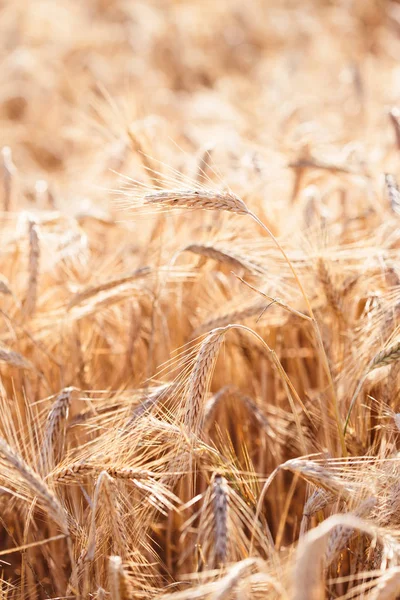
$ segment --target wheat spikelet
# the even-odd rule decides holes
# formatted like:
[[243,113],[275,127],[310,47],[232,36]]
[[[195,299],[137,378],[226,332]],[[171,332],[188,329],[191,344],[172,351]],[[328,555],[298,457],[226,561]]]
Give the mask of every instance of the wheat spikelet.
[[215,559],[217,567],[225,564],[227,559],[228,537],[228,515],[229,505],[228,484],[225,478],[220,475],[216,475],[213,484],[213,500],[214,512],[215,534]]
[[370,364],[369,368],[369,372],[377,368],[391,364],[396,361],[400,358],[400,341],[395,343],[376,354]]
[[155,475],[153,472],[142,469],[138,469],[127,467],[122,467],[120,468],[112,466],[105,468],[106,472],[113,478],[118,479],[147,479],[152,477]]
[[63,483],[67,484],[71,483],[75,483],[81,479],[86,477],[90,475],[96,474],[100,471],[96,466],[90,463],[80,462],[75,462],[77,463],[72,463],[65,467],[58,468],[51,474],[51,478],[54,482],[59,483]]
[[127,467],[108,466],[103,464],[99,464],[81,461],[81,462],[72,463],[67,466],[58,468],[51,473],[51,479],[58,483],[68,483],[77,482],[88,476],[96,476],[103,471],[113,478],[118,479],[123,479],[127,480],[132,479],[146,479],[154,477],[155,473],[142,469],[138,469]]
[[333,282],[326,263],[322,257],[319,257],[317,264],[318,277],[320,281],[322,286],[328,303],[333,312],[339,317],[343,316],[342,315],[342,304],[340,295]]
[[27,316],[32,316],[35,311],[36,307],[38,291],[39,262],[40,260],[40,249],[38,231],[36,223],[33,221],[29,221],[29,270],[28,287],[24,303],[24,311]]
[[47,419],[43,436],[43,442],[39,464],[42,470],[51,470],[56,462],[60,459],[64,446],[66,422],[68,417],[71,401],[71,396],[75,388],[69,387],[63,389],[57,397],[52,406]]
[[142,267],[132,272],[132,273],[112,278],[98,285],[89,287],[75,294],[70,301],[67,308],[69,310],[73,307],[80,304],[94,296],[100,293],[130,282],[135,280],[140,277],[144,277],[150,273],[150,267]]
[[185,412],[184,417],[184,422],[189,430],[197,434],[201,427],[204,419],[205,401],[205,396],[221,343],[227,330],[225,327],[212,330],[202,343],[189,379],[188,384],[184,408]]
[[261,266],[226,249],[220,248],[210,245],[194,244],[190,244],[181,251],[186,252],[190,252],[205,257],[210,258],[218,262],[226,264],[236,269],[245,269],[252,273],[262,273],[263,271]]
[[20,369],[29,370],[33,370],[35,369],[33,364],[19,353],[3,347],[0,350],[0,362],[3,362],[13,367]]
[[242,215],[250,214],[247,208],[241,199],[231,192],[200,190],[161,190],[143,195],[142,200],[144,206],[152,206],[158,208],[178,208],[211,210],[220,210]]
[[329,493],[329,492],[335,495],[339,493],[345,495],[349,493],[350,488],[346,482],[336,473],[325,464],[299,458],[300,459],[292,459],[282,464],[279,468],[291,471],[295,473],[299,473],[305,480],[322,488]]

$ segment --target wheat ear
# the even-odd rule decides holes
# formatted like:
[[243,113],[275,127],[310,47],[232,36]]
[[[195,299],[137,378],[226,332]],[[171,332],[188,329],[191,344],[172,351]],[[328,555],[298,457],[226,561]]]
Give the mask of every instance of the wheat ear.
[[228,484],[225,478],[220,475],[216,475],[213,484],[213,503],[214,511],[215,533],[215,554],[216,568],[225,565],[227,559],[228,539],[228,529],[229,491]]
[[40,467],[43,472],[47,469],[47,472],[51,470],[61,457],[64,445],[65,439],[66,422],[68,418],[69,411],[71,403],[71,396],[75,388],[69,387],[63,389],[57,397],[52,406],[46,422],[43,438],[43,442],[40,459]]
[[39,269],[40,255],[40,248],[38,231],[36,223],[33,221],[29,221],[29,269],[28,286],[24,304],[24,311],[27,316],[32,316],[35,311],[37,302]]
[[378,368],[392,364],[400,358],[400,341],[398,341],[377,353],[369,363],[365,373],[360,379],[351,400],[345,423],[343,433],[346,434],[349,421],[354,404],[369,373]]
[[161,190],[144,195],[143,200],[144,206],[155,206],[161,208],[166,207],[211,210],[221,210],[243,215],[249,212],[244,202],[237,196],[231,192],[226,191],[190,190]]
[[3,362],[13,367],[26,370],[34,370],[35,368],[33,364],[19,353],[3,347],[0,350],[0,362]]
[[335,497],[332,493],[327,491],[323,489],[318,489],[313,492],[304,505],[302,521],[301,522],[299,537],[304,536],[308,528],[311,517],[334,501]]
[[183,252],[190,252],[197,255],[213,259],[218,262],[226,264],[236,269],[245,269],[250,272],[259,274],[264,271],[261,266],[226,249],[216,247],[216,246],[197,244],[191,244],[182,249]]
[[59,526],[64,534],[68,536],[69,531],[64,510],[57,499],[40,477],[23,459],[23,458],[8,445],[4,439],[0,438],[0,452],[7,464],[14,468],[18,474],[39,497],[53,519]]
[[97,476],[102,470],[106,471],[109,475],[115,479],[147,479],[154,477],[155,473],[146,470],[127,467],[122,467],[110,466],[81,461],[79,462],[72,463],[65,467],[61,467],[57,469],[51,474],[51,478],[54,482],[66,484],[80,481],[80,480],[89,476]]
[[323,289],[328,304],[334,313],[339,317],[343,317],[342,308],[341,297],[332,280],[332,278],[325,261],[322,257],[319,257],[317,264],[318,277]]
[[220,346],[224,338],[227,328],[219,328],[212,330],[202,343],[190,376],[186,395],[184,421],[189,431],[197,435],[201,427],[204,419],[205,403],[205,397],[215,364]]

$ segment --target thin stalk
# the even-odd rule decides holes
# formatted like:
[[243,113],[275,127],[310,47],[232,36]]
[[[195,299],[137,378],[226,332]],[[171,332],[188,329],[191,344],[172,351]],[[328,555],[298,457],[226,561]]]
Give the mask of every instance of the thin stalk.
[[[322,354],[322,358],[323,364],[328,380],[329,387],[331,390],[335,419],[340,443],[343,456],[347,457],[347,452],[337,397],[335,391],[331,372],[330,371],[328,360],[323,343],[321,334],[311,306],[311,304],[300,280],[290,260],[282,246],[270,230],[253,212],[249,211],[249,216],[266,231],[282,254],[290,269],[300,290],[305,302],[310,315],[318,346]],[[327,436],[329,432],[325,432]]]

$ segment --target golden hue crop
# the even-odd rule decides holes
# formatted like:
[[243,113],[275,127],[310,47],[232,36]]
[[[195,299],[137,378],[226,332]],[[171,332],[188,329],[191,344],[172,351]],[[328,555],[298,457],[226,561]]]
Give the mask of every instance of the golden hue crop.
[[400,598],[400,192],[400,3],[383,0],[0,0],[0,559],[1,599],[303,600]]

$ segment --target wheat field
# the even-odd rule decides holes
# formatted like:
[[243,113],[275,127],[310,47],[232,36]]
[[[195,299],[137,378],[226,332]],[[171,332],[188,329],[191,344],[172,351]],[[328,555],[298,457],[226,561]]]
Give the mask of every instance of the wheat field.
[[400,208],[400,3],[383,0],[0,0],[0,575],[2,599],[313,600],[400,599]]

